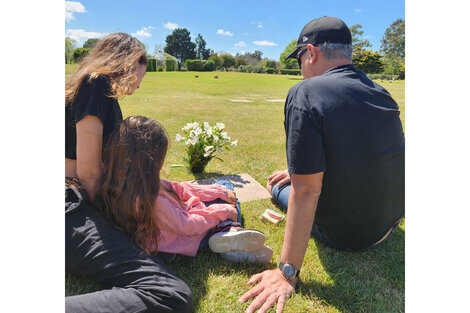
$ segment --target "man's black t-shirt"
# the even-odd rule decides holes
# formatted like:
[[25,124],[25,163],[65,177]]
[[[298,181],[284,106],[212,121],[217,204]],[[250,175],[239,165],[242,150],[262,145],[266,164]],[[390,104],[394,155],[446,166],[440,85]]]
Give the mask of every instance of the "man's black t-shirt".
[[115,98],[109,97],[111,90],[109,79],[102,74],[88,83],[89,75],[84,78],[76,97],[73,102],[66,105],[65,112],[65,157],[71,159],[76,159],[76,123],[88,115],[92,115],[98,117],[101,121],[103,125],[103,138],[102,145],[103,149],[109,136],[115,127],[119,126],[123,119],[122,113],[118,102]]
[[311,174],[324,172],[322,188],[315,216],[315,223],[333,240],[351,249],[359,249],[367,247],[381,239],[404,214],[404,136],[397,104],[385,89],[368,78],[365,74],[350,64],[332,68],[320,76],[310,78],[297,84],[291,88],[286,99],[285,110],[286,147],[288,167],[291,174]]

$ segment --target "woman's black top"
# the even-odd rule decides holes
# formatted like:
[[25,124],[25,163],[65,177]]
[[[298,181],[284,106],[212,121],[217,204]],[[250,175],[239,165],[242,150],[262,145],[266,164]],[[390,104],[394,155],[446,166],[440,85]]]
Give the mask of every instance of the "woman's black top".
[[98,117],[101,121],[103,125],[103,136],[102,147],[104,147],[109,136],[115,127],[119,126],[123,119],[122,113],[118,101],[114,98],[108,96],[112,93],[108,76],[101,75],[89,82],[88,83],[89,75],[86,75],[73,102],[66,104],[65,113],[65,157],[76,160],[76,124],[86,116],[91,115]]

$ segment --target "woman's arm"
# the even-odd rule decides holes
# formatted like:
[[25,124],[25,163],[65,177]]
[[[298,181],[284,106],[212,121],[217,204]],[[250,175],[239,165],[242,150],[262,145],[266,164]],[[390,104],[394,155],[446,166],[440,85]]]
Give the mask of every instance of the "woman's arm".
[[88,115],[81,120],[76,124],[77,144],[77,175],[81,182],[87,190],[89,198],[92,201],[97,193],[98,183],[102,170],[102,142],[103,126],[101,121],[97,116]]

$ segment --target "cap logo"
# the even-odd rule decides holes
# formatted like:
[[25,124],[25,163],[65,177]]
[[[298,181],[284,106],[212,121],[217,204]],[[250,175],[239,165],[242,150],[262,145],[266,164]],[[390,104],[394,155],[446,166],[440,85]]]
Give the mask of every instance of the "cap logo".
[[308,37],[305,36],[304,35],[302,39],[304,43],[305,42],[308,41]]

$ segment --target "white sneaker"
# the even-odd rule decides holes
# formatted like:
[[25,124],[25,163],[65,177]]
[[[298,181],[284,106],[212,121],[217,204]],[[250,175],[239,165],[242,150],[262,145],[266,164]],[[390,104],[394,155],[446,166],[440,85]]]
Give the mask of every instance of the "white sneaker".
[[228,252],[220,253],[221,257],[231,262],[250,263],[268,263],[271,259],[273,255],[273,250],[269,246],[263,245],[262,247],[256,250],[252,251],[233,250]]
[[265,241],[266,237],[262,232],[255,230],[239,228],[232,228],[227,232],[220,232],[216,233],[209,238],[209,246],[212,251],[216,253],[223,253],[228,252],[234,250],[249,251],[253,251],[258,249],[262,247]]

